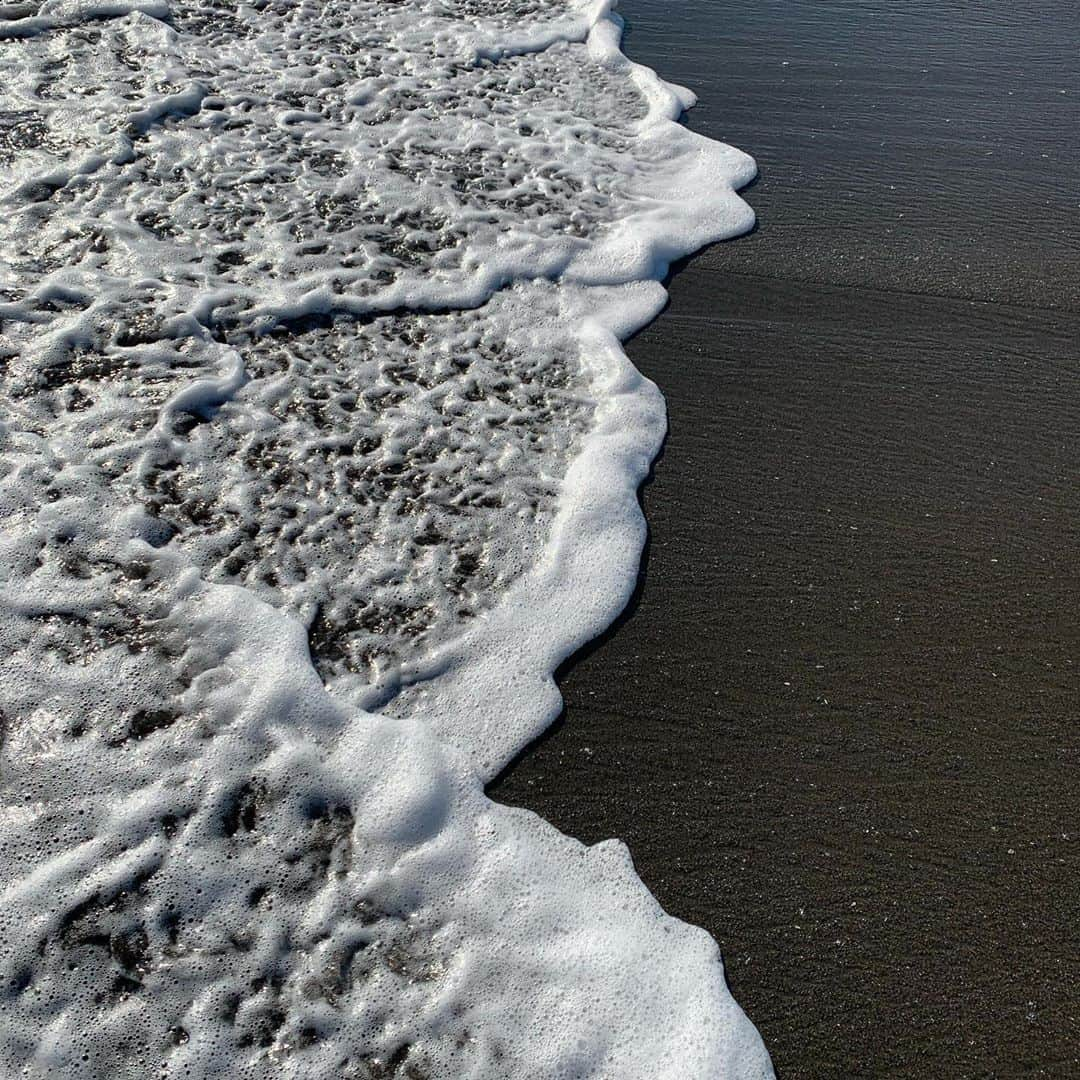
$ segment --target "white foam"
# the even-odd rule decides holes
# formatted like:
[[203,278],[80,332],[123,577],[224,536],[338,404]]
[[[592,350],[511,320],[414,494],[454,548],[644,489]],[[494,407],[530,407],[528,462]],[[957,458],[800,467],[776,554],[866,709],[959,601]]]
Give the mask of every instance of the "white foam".
[[4,183],[0,277],[0,793],[0,1062],[28,1076],[757,1077],[770,1072],[758,1035],[729,996],[714,942],[659,910],[617,841],[586,848],[529,814],[490,803],[482,785],[557,713],[556,665],[610,622],[629,597],[644,534],[635,494],[664,433],[663,401],[618,345],[663,306],[661,281],[671,260],[750,225],[750,212],[734,192],[754,171],[745,154],[703,140],[675,122],[693,97],[621,56],[620,23],[604,3],[545,0],[176,1],[164,4],[50,1],[1,24],[0,169]]

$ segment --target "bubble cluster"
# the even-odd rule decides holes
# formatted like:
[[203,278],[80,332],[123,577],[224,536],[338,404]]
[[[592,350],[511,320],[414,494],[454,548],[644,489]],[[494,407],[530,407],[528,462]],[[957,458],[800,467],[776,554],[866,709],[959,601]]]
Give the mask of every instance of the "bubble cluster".
[[[0,739],[0,1074],[111,1079],[713,1076],[735,1061],[747,1076],[768,1069],[755,1035],[728,996],[712,942],[660,913],[617,844],[587,850],[530,816],[491,804],[481,784],[509,740],[544,709],[551,658],[501,662],[542,625],[555,650],[603,621],[596,604],[636,554],[635,481],[659,435],[657,406],[614,343],[655,310],[656,293],[633,282],[661,276],[665,259],[732,228],[730,184],[707,196],[699,180],[711,159],[673,119],[681,98],[625,61],[603,3],[551,0],[21,0],[0,10]],[[447,679],[470,681],[489,707],[467,720],[438,697]]]
[[222,291],[221,321],[241,318],[250,308],[319,293],[357,301],[392,294],[396,299],[419,287],[455,298],[467,278],[510,278],[556,272],[589,237],[626,211],[625,180],[650,164],[635,159],[633,131],[646,110],[634,86],[595,61],[582,43],[555,42],[546,50],[507,55],[493,45],[524,17],[538,20],[529,32],[575,25],[582,17],[559,3],[497,5],[274,0],[260,3],[175,3],[166,24],[142,14],[16,39],[10,97],[33,107],[0,113],[0,174],[17,183],[16,215],[0,232],[27,270],[93,273],[99,290],[106,280],[144,275],[167,282],[159,302],[166,311],[188,307],[208,284]]

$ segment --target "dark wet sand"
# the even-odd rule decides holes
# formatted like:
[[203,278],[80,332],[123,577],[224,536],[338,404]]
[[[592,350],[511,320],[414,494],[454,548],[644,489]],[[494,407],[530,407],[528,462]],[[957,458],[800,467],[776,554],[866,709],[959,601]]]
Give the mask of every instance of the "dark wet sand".
[[496,799],[529,807],[583,841],[625,838],[642,877],[670,913],[706,927],[721,944],[733,992],[762,1032],[781,1077],[1080,1076],[1080,560],[1080,90],[1075,59],[1080,20],[1073,4],[729,2],[624,0],[631,54],[700,92],[691,126],[754,153],[763,177],[747,194],[761,218],[756,234],[705,253],[674,277],[669,311],[629,346],[633,361],[663,389],[669,406],[670,440],[643,497],[652,532],[642,586],[629,617],[564,672],[565,719],[491,788]]

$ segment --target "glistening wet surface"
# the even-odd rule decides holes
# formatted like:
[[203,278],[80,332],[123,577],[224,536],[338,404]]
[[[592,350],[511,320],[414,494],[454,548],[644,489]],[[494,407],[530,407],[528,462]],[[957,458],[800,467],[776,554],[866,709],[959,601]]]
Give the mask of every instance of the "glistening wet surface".
[[1080,520],[1073,410],[1080,393],[1077,314],[1075,13],[1066,5],[813,3],[626,3],[629,54],[700,92],[689,125],[753,152],[762,174],[750,193],[760,229],[698,257],[673,280],[670,308],[628,347],[633,361],[664,390],[671,433],[644,500],[652,534],[643,592],[630,619],[564,675],[565,722],[492,789],[496,798],[525,805],[585,839],[625,835],[640,873],[669,911],[707,926],[722,946],[733,991],[762,1031],[781,1076],[1061,1076],[1076,1072],[1075,1019],[1080,993],[1075,941],[1077,690],[1076,522]]

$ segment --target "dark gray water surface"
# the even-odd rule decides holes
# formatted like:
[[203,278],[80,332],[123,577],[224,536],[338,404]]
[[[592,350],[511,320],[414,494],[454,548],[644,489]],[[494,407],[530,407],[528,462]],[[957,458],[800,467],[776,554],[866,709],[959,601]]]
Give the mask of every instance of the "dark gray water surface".
[[671,435],[644,499],[652,536],[640,593],[628,619],[563,673],[565,721],[491,788],[496,799],[528,806],[582,840],[625,837],[642,877],[670,912],[707,928],[721,944],[734,994],[763,1032],[781,1077],[1080,1076],[1080,810],[1080,683],[1080,141],[1079,14],[1073,4],[625,1],[628,53],[700,94],[690,126],[754,154],[762,177],[746,194],[760,216],[755,234],[705,252],[673,279],[670,309],[630,345],[632,360],[664,390]]

